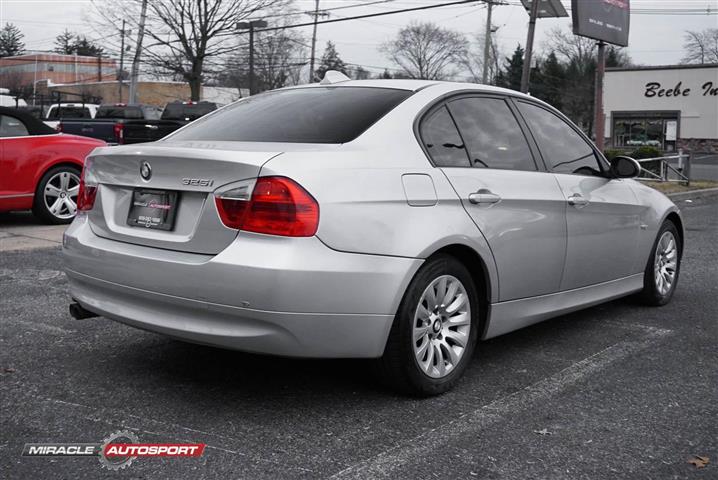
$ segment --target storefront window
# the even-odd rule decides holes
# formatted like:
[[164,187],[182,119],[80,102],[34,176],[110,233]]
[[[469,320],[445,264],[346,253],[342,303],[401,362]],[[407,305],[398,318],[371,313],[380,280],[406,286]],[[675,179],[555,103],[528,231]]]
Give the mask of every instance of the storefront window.
[[666,151],[675,151],[677,115],[668,114],[650,113],[614,115],[613,126],[613,139],[614,147],[621,148],[632,148],[644,146],[650,146]]

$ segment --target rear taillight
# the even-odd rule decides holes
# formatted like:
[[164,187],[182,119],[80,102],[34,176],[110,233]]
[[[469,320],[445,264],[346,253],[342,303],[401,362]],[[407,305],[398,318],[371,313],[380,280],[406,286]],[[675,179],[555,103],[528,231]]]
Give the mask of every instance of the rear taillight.
[[113,129],[114,135],[117,143],[119,144],[123,144],[124,142],[124,124],[122,123],[115,123]]
[[216,206],[222,221],[227,227],[250,232],[293,237],[309,237],[316,233],[319,220],[319,204],[306,190],[293,180],[285,177],[262,177],[257,179],[250,196],[251,184],[223,192],[215,197]]
[[93,177],[89,171],[91,161],[88,157],[85,162],[80,178],[77,201],[77,207],[78,211],[88,211],[92,209],[95,201],[97,190],[97,184]]

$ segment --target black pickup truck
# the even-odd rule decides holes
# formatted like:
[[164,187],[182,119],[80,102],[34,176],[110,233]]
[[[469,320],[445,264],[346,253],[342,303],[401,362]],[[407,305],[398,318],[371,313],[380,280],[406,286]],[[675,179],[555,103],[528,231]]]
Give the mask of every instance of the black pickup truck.
[[177,101],[166,104],[160,120],[149,120],[145,121],[137,120],[124,121],[123,134],[123,143],[128,144],[133,143],[150,142],[158,140],[194,120],[217,109],[217,104],[210,102],[183,102]]
[[116,104],[112,105],[100,105],[94,119],[63,119],[57,126],[57,131],[100,139],[110,144],[124,144],[124,132],[125,124],[130,121],[154,121],[160,118],[160,108],[149,105],[137,105]]

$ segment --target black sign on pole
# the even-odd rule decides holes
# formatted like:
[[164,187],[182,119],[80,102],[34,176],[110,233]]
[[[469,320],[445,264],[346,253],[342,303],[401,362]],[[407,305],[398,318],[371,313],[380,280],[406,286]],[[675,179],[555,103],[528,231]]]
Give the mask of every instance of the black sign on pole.
[[572,8],[573,30],[574,34],[625,47],[628,43],[630,20],[630,0],[572,0]]

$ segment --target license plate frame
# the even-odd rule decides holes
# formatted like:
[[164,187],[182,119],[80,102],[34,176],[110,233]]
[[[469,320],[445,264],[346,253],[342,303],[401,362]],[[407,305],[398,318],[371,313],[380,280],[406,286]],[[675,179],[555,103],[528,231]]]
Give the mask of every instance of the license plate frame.
[[174,227],[178,203],[179,193],[175,191],[162,190],[142,188],[135,188],[132,193],[132,197],[130,207],[127,218],[127,224],[134,227],[139,227],[167,231],[171,231]]

